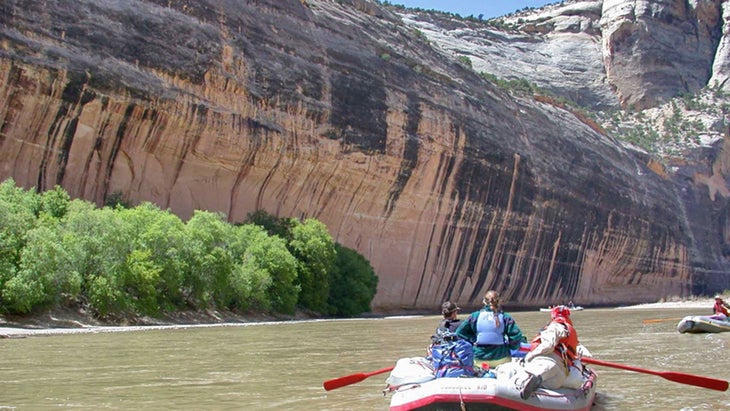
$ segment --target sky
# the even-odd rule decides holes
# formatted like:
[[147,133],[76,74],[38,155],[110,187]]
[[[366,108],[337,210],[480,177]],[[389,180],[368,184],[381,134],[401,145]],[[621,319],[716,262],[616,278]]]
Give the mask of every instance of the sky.
[[389,0],[391,4],[398,4],[413,8],[419,8],[427,10],[433,9],[458,14],[464,17],[472,15],[477,18],[482,13],[484,19],[503,16],[522,9],[526,7],[539,8],[547,4],[556,3],[560,0]]

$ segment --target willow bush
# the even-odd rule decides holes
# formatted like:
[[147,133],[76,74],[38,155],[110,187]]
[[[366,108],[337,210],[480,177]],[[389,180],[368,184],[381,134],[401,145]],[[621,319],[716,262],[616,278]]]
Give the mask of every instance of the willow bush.
[[335,243],[322,223],[313,219],[300,220],[275,217],[261,211],[250,215],[246,223],[234,225],[227,222],[223,214],[197,210],[186,223],[170,212],[147,202],[128,209],[120,204],[98,208],[90,202],[73,199],[60,187],[41,193],[16,187],[12,178],[0,184],[0,308],[2,312],[19,314],[63,306],[84,307],[101,318],[159,314],[183,310],[225,309],[242,312],[294,313],[298,306],[324,315],[353,316],[369,310],[378,280],[368,262],[354,251]]

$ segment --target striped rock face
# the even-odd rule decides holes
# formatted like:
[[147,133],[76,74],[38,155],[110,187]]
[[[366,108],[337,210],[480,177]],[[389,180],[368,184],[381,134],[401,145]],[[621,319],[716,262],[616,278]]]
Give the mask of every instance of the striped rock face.
[[466,308],[479,303],[486,289],[497,289],[510,307],[543,305],[570,299],[583,305],[631,303],[683,295],[727,281],[727,271],[716,266],[722,247],[717,227],[727,226],[723,211],[710,215],[699,210],[719,209],[706,192],[712,181],[716,201],[723,200],[724,181],[702,164],[696,181],[652,171],[647,157],[636,154],[604,135],[592,120],[551,98],[514,96],[449,58],[405,24],[398,13],[368,1],[261,0],[244,2],[92,1],[7,1],[0,12],[0,178],[14,177],[18,185],[45,190],[59,184],[73,196],[102,204],[107,197],[120,194],[132,204],[148,200],[187,219],[196,208],[223,212],[235,223],[259,208],[280,216],[314,217],[327,224],[335,240],[368,257],[380,279],[373,310],[432,309],[448,298]]

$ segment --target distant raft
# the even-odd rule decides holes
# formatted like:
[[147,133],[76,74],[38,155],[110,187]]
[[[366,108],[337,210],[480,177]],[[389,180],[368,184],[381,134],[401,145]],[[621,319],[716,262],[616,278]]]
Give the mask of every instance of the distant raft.
[[680,320],[677,326],[678,333],[717,333],[730,331],[730,320],[724,316],[686,316]]
[[[568,306],[571,312],[576,311],[580,311],[584,310],[584,307],[580,306],[576,306],[572,307]],[[548,308],[543,307],[538,309],[540,310],[538,311],[545,312],[551,312],[552,308],[553,307],[546,307]]]

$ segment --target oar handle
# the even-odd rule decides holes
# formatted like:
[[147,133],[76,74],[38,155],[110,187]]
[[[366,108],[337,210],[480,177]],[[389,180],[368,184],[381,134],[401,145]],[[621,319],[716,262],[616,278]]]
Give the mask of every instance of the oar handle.
[[632,371],[645,373],[655,375],[660,375],[664,372],[650,370],[622,364],[605,361],[589,357],[581,357],[580,361],[585,363],[605,366]]

